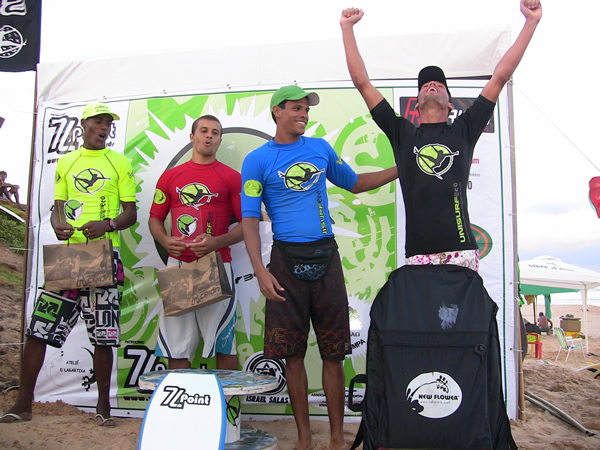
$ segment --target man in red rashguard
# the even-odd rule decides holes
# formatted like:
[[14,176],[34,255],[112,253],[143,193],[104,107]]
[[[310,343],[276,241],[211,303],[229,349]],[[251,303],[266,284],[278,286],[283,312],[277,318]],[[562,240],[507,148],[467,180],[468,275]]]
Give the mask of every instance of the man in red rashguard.
[[[193,123],[190,138],[193,146],[192,159],[186,163],[167,170],[159,179],[150,213],[149,226],[151,234],[169,253],[168,267],[194,261],[215,250],[221,254],[229,279],[232,284],[231,257],[229,246],[242,240],[240,195],[241,187],[241,175],[216,159],[216,153],[222,141],[222,125],[216,117],[206,114]],[[162,308],[159,319],[159,333],[155,355],[167,358],[169,369],[190,368],[200,337],[204,339],[203,358],[217,357],[217,369],[238,370],[234,327],[237,320],[235,290],[233,297],[179,316],[166,316]],[[171,212],[171,234],[167,233],[164,222]],[[238,225],[229,230],[230,224],[237,221]]]

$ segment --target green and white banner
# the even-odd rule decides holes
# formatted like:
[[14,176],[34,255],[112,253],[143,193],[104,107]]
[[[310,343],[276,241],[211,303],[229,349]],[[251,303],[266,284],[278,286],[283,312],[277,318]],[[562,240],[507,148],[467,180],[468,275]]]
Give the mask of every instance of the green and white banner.
[[[190,132],[193,120],[204,114],[217,115],[223,126],[223,141],[216,158],[240,172],[245,155],[271,138],[276,130],[269,111],[270,94],[279,86],[246,91],[202,93],[195,95],[134,99],[110,102],[110,108],[122,118],[115,122],[107,145],[131,159],[137,183],[138,223],[121,234],[121,255],[125,268],[125,287],[121,309],[121,346],[116,352],[111,401],[114,414],[141,416],[148,403],[149,395],[137,391],[138,377],[144,373],[165,368],[165,362],[154,356],[160,305],[156,271],[165,267],[166,256],[153,240],[147,225],[156,182],[164,170],[185,162],[191,158]],[[370,305],[390,273],[404,261],[404,225],[401,194],[396,182],[357,196],[333,185],[328,186],[329,203],[345,274],[349,301],[353,353],[343,361],[346,381],[365,370]],[[510,156],[503,145],[508,145],[507,110],[502,99],[495,114],[493,131],[483,134],[477,149],[471,176],[472,188],[469,192],[470,213],[483,255],[481,274],[491,295],[500,306],[499,321],[504,348],[511,348],[513,337],[513,294],[508,288],[513,268],[512,224],[508,218],[512,210]],[[27,301],[26,322],[30,317],[38,290],[43,284],[42,245],[57,243],[50,222],[56,162],[60,156],[82,145],[80,119],[84,103],[55,105],[48,103],[39,105],[36,132],[31,237],[34,245],[30,260],[31,279]],[[372,172],[395,165],[389,141],[372,120],[358,92],[346,84],[334,85],[302,86],[319,92],[320,105],[311,109],[306,135],[323,138],[358,172]],[[263,359],[264,302],[243,244],[232,246],[233,267],[238,301],[237,346],[240,369],[271,374],[280,380],[279,386],[271,392],[246,397],[241,410],[253,415],[291,415],[284,375],[285,362]],[[80,407],[94,409],[97,393],[92,367],[92,349],[83,323],[78,323],[62,349],[48,348],[36,391],[37,401],[61,400]],[[326,415],[325,400],[321,380],[321,363],[315,337],[312,333],[306,358],[311,415]],[[415,85],[397,82],[395,86],[380,89],[400,114],[403,100],[417,93]],[[505,352],[508,402],[515,401],[512,353]],[[481,86],[464,84],[451,89],[454,97],[476,98]],[[269,222],[261,222],[264,262],[269,260],[271,236]],[[200,358],[201,344],[191,367],[215,368],[215,363]]]

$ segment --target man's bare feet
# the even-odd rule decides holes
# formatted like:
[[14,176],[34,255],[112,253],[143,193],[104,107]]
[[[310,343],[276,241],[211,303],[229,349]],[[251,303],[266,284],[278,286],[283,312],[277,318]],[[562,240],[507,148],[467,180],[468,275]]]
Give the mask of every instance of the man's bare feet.
[[299,439],[296,443],[294,447],[295,450],[309,450],[313,448],[312,443],[312,439],[305,440],[301,440]]
[[342,438],[342,441],[331,439],[329,445],[328,449],[333,450],[345,450],[349,448],[349,447]]

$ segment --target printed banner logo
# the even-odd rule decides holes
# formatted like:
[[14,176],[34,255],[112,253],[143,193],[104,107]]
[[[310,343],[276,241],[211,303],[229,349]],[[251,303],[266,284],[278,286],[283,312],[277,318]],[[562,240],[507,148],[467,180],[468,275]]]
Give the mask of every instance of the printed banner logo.
[[0,0],[0,72],[17,72],[35,70],[39,60],[41,21],[41,0]]
[[[400,107],[400,115],[405,118],[411,123],[416,126],[420,126],[420,117],[419,112],[416,107],[417,103],[417,97],[400,97],[399,101]],[[453,97],[452,102],[455,108],[449,113],[447,123],[450,125],[471,106],[473,105],[476,99],[475,97]],[[484,133],[495,133],[495,124],[494,117],[493,114],[483,132]]]
[[[55,164],[60,156],[79,149],[83,144],[83,129],[80,123],[79,117],[80,113],[67,113],[61,112],[51,112],[45,126],[45,133],[48,137],[47,156],[47,164]],[[117,122],[112,122],[105,145],[108,148],[113,148],[115,144],[117,126]],[[133,171],[127,175],[133,177]]]
[[492,237],[488,231],[481,227],[475,224],[471,223],[471,228],[475,237],[478,246],[480,259],[485,258],[491,252],[493,245]]
[[0,15],[5,16],[15,15],[18,16],[25,16],[27,13],[27,6],[25,0],[5,0],[0,2]]
[[5,25],[0,28],[0,58],[10,58],[14,56],[20,52],[22,48],[26,45],[26,42],[21,34],[17,29],[9,25]]
[[241,403],[240,396],[234,395],[236,396],[231,396],[227,402],[226,407],[226,412],[227,420],[231,425],[235,426],[239,425],[240,414],[241,408]]
[[244,366],[244,371],[253,372],[276,377],[278,381],[278,385],[275,389],[262,393],[266,395],[280,393],[286,389],[285,369],[286,368],[284,360],[276,360],[265,358],[262,352],[254,354],[249,358]]

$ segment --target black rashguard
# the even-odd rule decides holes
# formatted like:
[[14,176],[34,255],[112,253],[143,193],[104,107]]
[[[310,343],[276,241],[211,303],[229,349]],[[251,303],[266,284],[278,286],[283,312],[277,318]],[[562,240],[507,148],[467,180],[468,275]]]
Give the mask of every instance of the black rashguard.
[[466,191],[475,144],[492,116],[495,104],[480,95],[475,102],[450,125],[446,123],[421,124],[418,128],[404,118],[397,115],[384,98],[371,112],[374,120],[390,140],[398,168],[406,214],[406,257],[422,254],[429,254],[453,251],[478,249],[470,224]]

